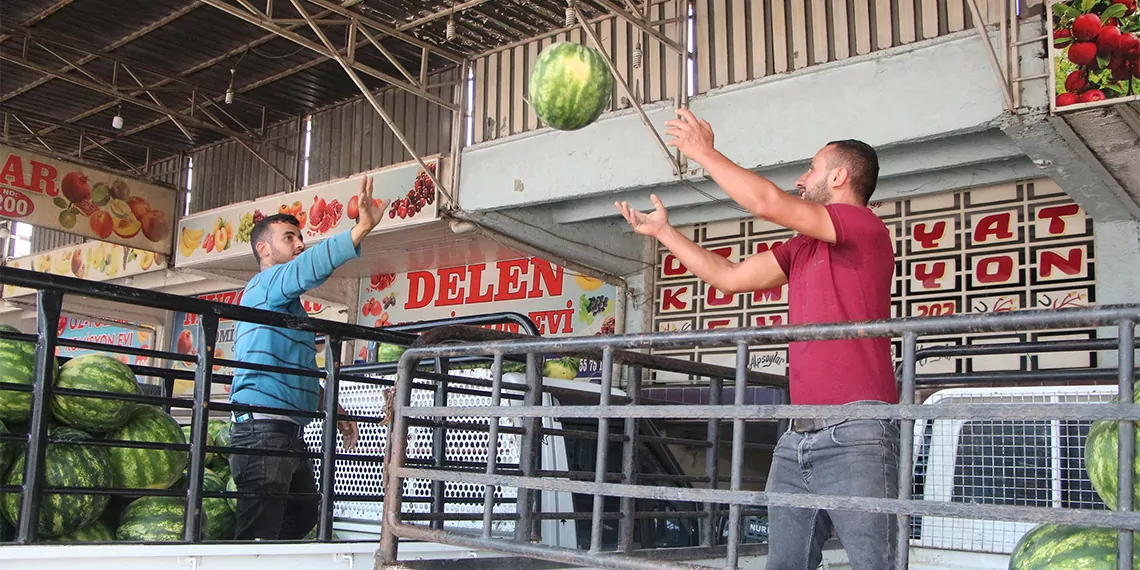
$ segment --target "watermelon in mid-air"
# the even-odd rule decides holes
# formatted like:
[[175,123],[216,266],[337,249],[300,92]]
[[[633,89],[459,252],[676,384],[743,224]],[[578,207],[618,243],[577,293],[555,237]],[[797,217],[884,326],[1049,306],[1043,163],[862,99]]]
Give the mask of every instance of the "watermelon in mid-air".
[[[117,359],[100,354],[88,354],[71,359],[61,367],[56,388],[98,391],[134,395],[142,394],[136,377],[129,367]],[[52,408],[53,414],[57,420],[70,426],[93,433],[100,433],[116,429],[126,422],[137,403],[124,400],[114,400],[95,397],[54,394]]]
[[531,72],[529,80],[528,101],[544,124],[556,129],[569,131],[580,129],[594,122],[609,105],[614,81],[605,59],[600,52],[587,46],[568,42],[558,42],[544,49],[539,56]]
[[[0,382],[28,385],[33,385],[35,360],[35,343],[31,342],[2,339],[0,343]],[[0,420],[12,424],[20,424],[30,419],[32,393],[10,390],[0,390]],[[0,331],[12,333],[21,333],[17,328],[0,324]],[[53,374],[58,375],[57,361],[52,360]]]
[[[1114,529],[1082,527],[1066,525],[1044,524],[1036,527],[1024,535],[1016,545],[1010,557],[1009,570],[1117,570],[1117,533]],[[1134,536],[1134,550],[1133,561],[1135,566],[1140,566],[1140,533]]]
[[[48,432],[52,437],[74,443],[55,442],[48,444],[45,451],[44,484],[49,487],[73,487],[90,488],[111,487],[111,473],[108,453],[105,448],[81,445],[83,440],[90,439],[89,435],[79,430],[65,427],[55,427]],[[69,534],[89,525],[100,517],[108,501],[107,495],[63,494],[44,494],[40,506],[37,534],[42,537],[55,537]],[[4,493],[0,498],[3,514],[13,525],[17,524],[22,494],[17,493]],[[9,469],[3,482],[8,485],[20,485],[23,480],[25,457],[20,455]]]
[[[131,489],[167,489],[176,483],[186,468],[189,456],[186,451],[179,450],[112,447],[109,452],[112,464],[112,471],[116,487]],[[185,445],[186,441],[181,428],[174,418],[155,406],[143,405],[137,407],[126,423],[119,429],[106,435],[107,439],[127,441],[178,444]]]

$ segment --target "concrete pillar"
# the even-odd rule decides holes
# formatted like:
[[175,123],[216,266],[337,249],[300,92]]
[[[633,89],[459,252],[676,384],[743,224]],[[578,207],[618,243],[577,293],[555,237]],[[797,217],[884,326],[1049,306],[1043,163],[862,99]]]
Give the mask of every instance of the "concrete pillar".
[[[1096,305],[1120,304],[1140,304],[1140,221],[1094,221],[1097,293]],[[1098,357],[1099,367],[1116,367],[1118,361],[1116,350],[1099,352]],[[1097,330],[1097,338],[1117,338],[1117,330],[1113,327],[1104,327]],[[1140,362],[1140,351],[1137,351],[1137,358],[1136,362]]]

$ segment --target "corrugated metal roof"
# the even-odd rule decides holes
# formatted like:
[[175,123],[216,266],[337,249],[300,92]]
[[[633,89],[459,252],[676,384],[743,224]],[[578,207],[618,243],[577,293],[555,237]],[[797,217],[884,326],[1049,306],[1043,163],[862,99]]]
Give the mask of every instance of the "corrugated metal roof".
[[[124,159],[142,165],[148,144],[152,146],[152,162],[225,140],[236,133],[256,142],[264,117],[270,125],[360,96],[358,89],[335,61],[200,0],[21,0],[0,3],[0,110],[25,120],[57,154],[78,154],[81,130]],[[561,0],[492,0],[456,13],[458,37],[445,41],[446,16],[412,27],[407,24],[462,3],[433,0],[328,0],[360,16],[393,27],[404,27],[403,34],[467,58],[562,26],[565,6]],[[422,48],[374,31],[370,32],[415,76],[419,73]],[[317,0],[304,0],[306,12],[325,21],[321,28],[338,50],[346,45],[348,26],[329,23],[344,17],[326,12]],[[356,61],[402,80],[401,72],[359,34]],[[270,0],[274,17],[299,19],[295,24],[281,24],[312,43],[322,43],[287,0]],[[122,162],[88,143],[83,157],[120,169]],[[429,59],[429,71],[436,72],[454,66],[454,62],[434,54]],[[220,102],[232,78],[238,99],[230,106]],[[191,138],[165,116],[164,109],[183,114],[181,122]],[[151,108],[126,102],[119,109],[116,88]],[[386,83],[360,73],[367,86],[378,89]],[[125,121],[122,130],[111,129],[111,120],[119,112]],[[603,13],[596,6],[581,5],[588,18]],[[153,88],[149,94],[139,89],[134,77]],[[81,71],[63,61],[83,62]],[[244,11],[234,0],[225,0],[229,6]],[[217,101],[221,108],[205,103],[207,97]],[[267,2],[253,2],[261,10]],[[20,141],[36,146],[35,139]]]

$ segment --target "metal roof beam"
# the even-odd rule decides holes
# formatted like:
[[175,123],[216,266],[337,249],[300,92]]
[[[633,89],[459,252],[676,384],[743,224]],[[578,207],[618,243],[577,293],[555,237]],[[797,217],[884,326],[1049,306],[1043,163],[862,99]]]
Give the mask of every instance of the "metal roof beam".
[[115,99],[125,102],[165,115],[169,115],[177,117],[186,123],[217,132],[226,136],[237,138],[257,137],[251,133],[243,134],[185,114],[177,112],[161,104],[135,98],[129,93],[88,80],[58,72],[22,58],[6,53],[0,52],[0,58],[7,61],[38,72],[51,75],[63,80]]
[[369,17],[340,6],[328,0],[305,0],[308,2],[362,24],[388,36],[399,39],[417,47],[431,51],[455,63],[462,63],[465,59],[460,55],[431,43],[409,35]]
[[[197,8],[200,4],[192,3],[163,17],[156,21],[133,32],[98,50],[98,54],[106,54],[119,48],[175,20]],[[18,88],[12,92],[0,95],[0,102],[3,102],[53,80],[53,76],[44,76]],[[73,64],[67,65],[59,70],[65,72],[93,61],[101,56],[93,52],[82,58]],[[27,28],[32,23],[24,22],[22,27]],[[81,51],[91,51],[86,48]]]
[[[301,35],[285,29],[275,24],[263,13],[259,12],[255,14],[238,8],[223,0],[200,0],[203,2],[256,26],[266,29],[324,56],[328,59],[339,60],[341,54],[331,48],[315,43]],[[348,62],[349,66],[354,70],[359,71],[452,111],[458,111],[454,104],[434,95],[419,87],[404,80],[380,71],[358,62]],[[317,26],[317,32],[321,29]]]

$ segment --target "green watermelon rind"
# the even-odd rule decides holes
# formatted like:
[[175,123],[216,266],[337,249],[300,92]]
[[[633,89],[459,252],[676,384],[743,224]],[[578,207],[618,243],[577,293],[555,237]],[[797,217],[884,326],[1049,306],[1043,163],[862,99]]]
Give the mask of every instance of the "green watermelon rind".
[[[0,377],[4,382],[32,386],[34,379],[35,353],[35,344],[31,342],[2,339],[0,343]],[[0,390],[0,420],[12,424],[19,424],[28,420],[31,415],[32,394],[28,392],[20,392],[12,390]],[[20,329],[7,325],[0,325],[0,330],[7,332],[20,333]],[[54,378],[58,379],[59,369],[57,359],[53,359],[52,365]]]
[[[130,489],[168,489],[176,483],[187,466],[189,458],[188,452],[177,450],[110,447],[109,452],[112,463],[112,473],[116,487]],[[174,418],[155,406],[144,405],[138,407],[123,426],[107,435],[107,439],[123,441],[186,444],[182,429]]]
[[[1084,527],[1053,524],[1043,524],[1032,529],[1021,538],[1010,555],[1009,570],[1068,570],[1078,568],[1088,570],[1115,570],[1117,566],[1117,531],[1113,529]],[[1140,566],[1140,532],[1134,536],[1134,565]]]
[[609,106],[614,83],[613,77],[603,56],[595,49],[579,44],[568,42],[556,42],[542,51],[532,69],[528,86],[528,100],[538,116],[546,125],[558,130],[571,131],[580,129],[594,122]]
[[[88,354],[71,359],[61,367],[57,381],[57,388],[97,391],[131,395],[141,394],[136,376],[127,365],[116,359],[100,354]],[[90,396],[70,396],[55,394],[52,399],[52,415],[62,423],[94,433],[101,433],[114,430],[126,423],[137,404],[123,400],[114,400]]]
[[69,534],[45,540],[45,542],[56,543],[79,543],[102,542],[113,542],[115,539],[115,534],[111,528],[102,520],[97,520]]
[[[202,528],[207,539],[212,540],[229,540],[233,538],[236,528],[236,513],[230,506],[225,498],[203,498],[203,510],[207,515]],[[225,492],[227,480],[207,469],[204,473],[203,487],[206,491],[217,492]]]
[[[105,448],[67,443],[50,443],[45,452],[45,485],[55,487],[75,487],[106,488],[112,486],[109,454]],[[40,518],[37,532],[40,537],[48,538],[69,534],[97,520],[101,516],[109,498],[105,495],[47,494],[40,505]],[[5,493],[0,498],[0,505],[7,520],[15,526],[17,522],[21,493]],[[74,428],[54,427],[48,432],[52,437],[74,441],[90,440],[90,435]],[[21,485],[23,478],[25,457],[21,455],[15,461],[4,478],[4,483],[8,485]]]
[[116,540],[138,542],[177,542],[182,540],[185,517],[185,497],[151,497],[142,497],[132,502],[123,509],[116,532]]

